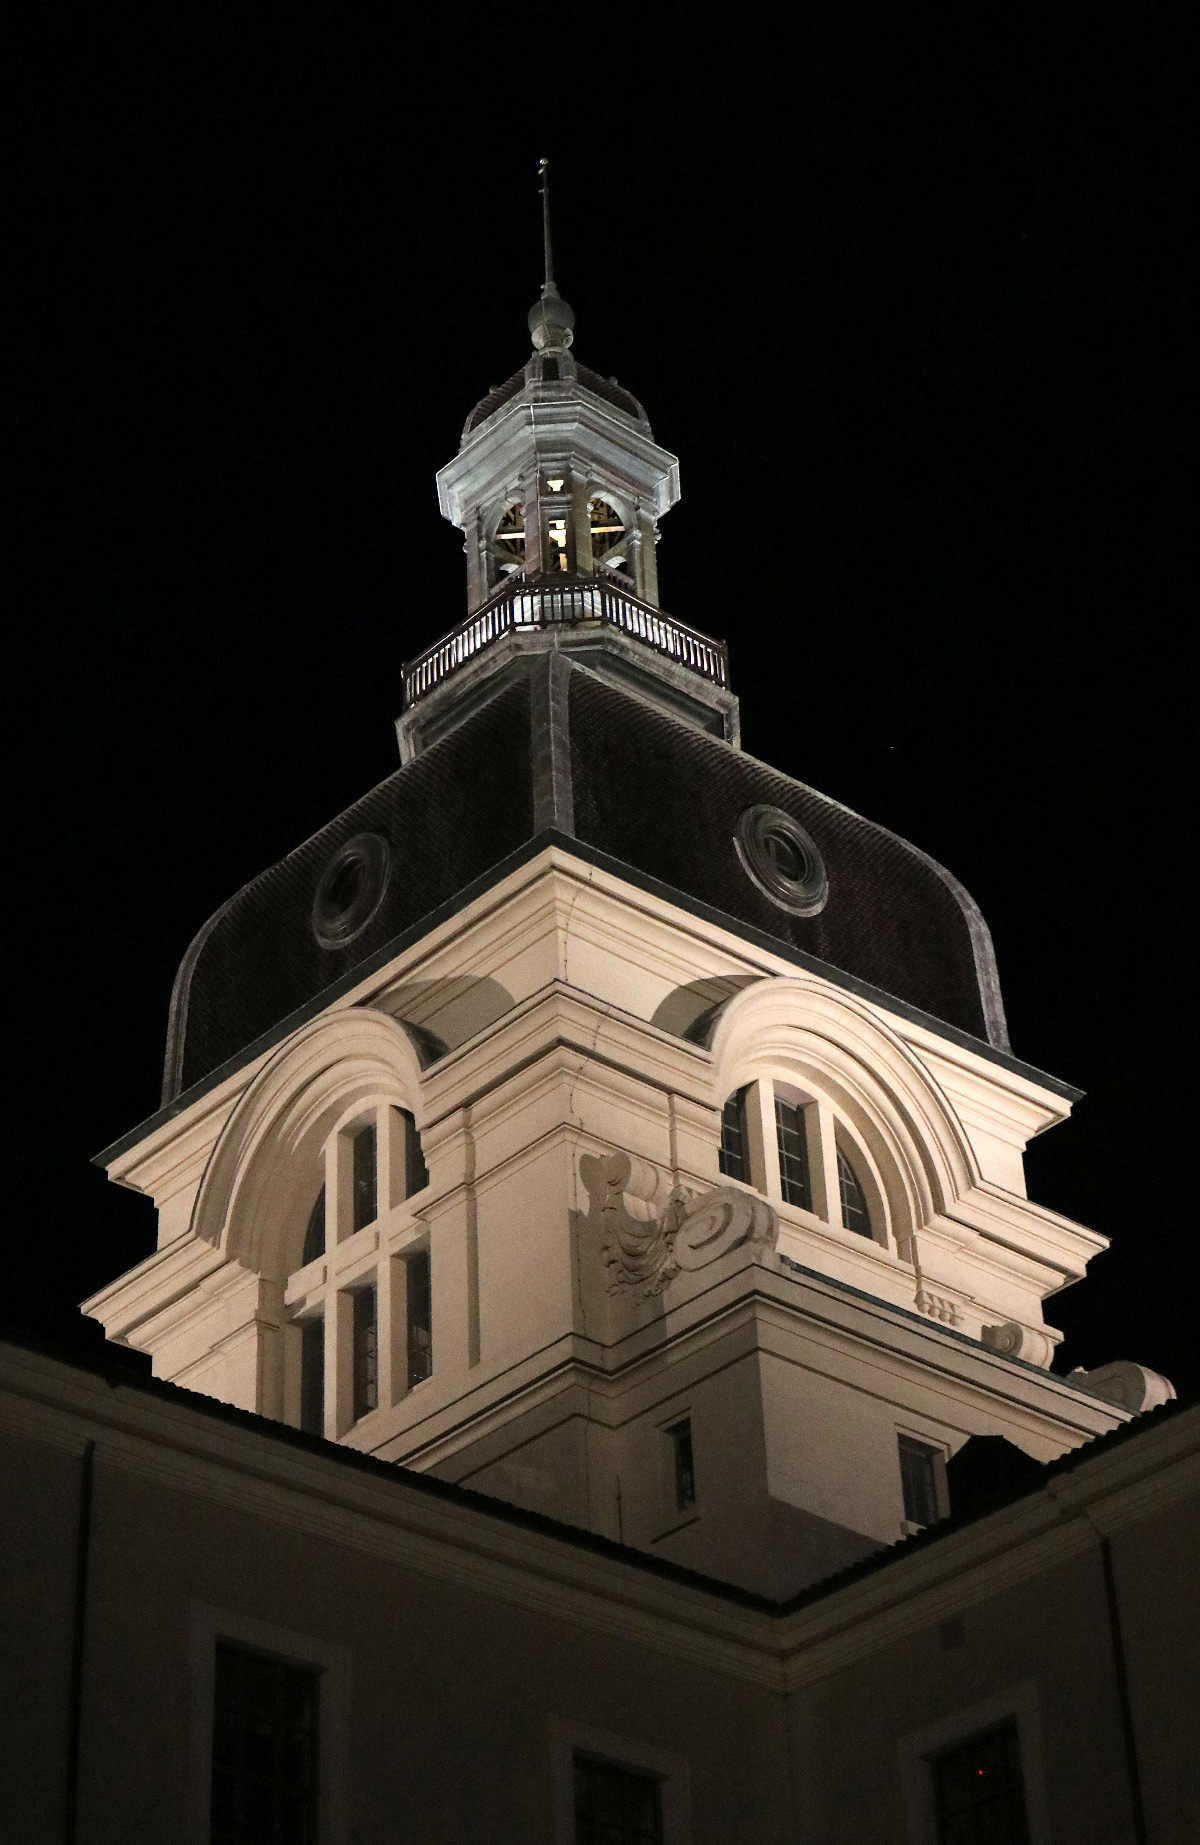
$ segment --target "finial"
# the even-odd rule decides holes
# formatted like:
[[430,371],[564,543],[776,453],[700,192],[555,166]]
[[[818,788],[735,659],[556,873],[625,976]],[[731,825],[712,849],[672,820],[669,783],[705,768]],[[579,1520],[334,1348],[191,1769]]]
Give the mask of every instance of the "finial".
[[538,170],[541,181],[544,245],[544,281],[542,291],[543,296],[556,292],[554,282],[552,253],[548,175],[549,161],[544,156],[540,161]]
[[541,181],[544,245],[544,280],[539,301],[530,311],[528,322],[534,347],[539,353],[565,351],[573,341],[574,311],[558,294],[554,280],[551,239],[548,172],[549,164],[548,158],[541,158],[538,170]]

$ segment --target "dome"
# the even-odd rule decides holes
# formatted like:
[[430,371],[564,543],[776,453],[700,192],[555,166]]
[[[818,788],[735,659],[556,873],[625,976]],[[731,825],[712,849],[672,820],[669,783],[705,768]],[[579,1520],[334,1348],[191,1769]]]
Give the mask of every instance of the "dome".
[[647,435],[651,434],[649,419],[640,401],[614,379],[602,377],[565,353],[549,354],[535,356],[502,384],[492,389],[472,409],[463,427],[461,446],[489,419],[520,395],[527,386],[542,384],[573,384],[604,402],[608,407],[633,420]]
[[[566,675],[570,781],[554,840],[669,901],[791,957],[878,1002],[1007,1056],[1008,1046],[990,936],[974,903],[953,877],[918,849],[838,803],[616,686],[577,662],[557,656]],[[481,707],[232,898],[200,931],[179,969],[172,1001],[163,1105],[255,1053],[465,904],[550,837],[534,824],[538,749],[530,683],[551,656],[527,658],[521,677],[504,679]],[[772,901],[738,856],[738,826],[748,812],[765,804],[815,846],[827,878],[827,896],[816,914],[791,913]],[[330,927],[322,902],[354,918],[352,932]],[[513,764],[512,775],[494,775],[496,762]]]

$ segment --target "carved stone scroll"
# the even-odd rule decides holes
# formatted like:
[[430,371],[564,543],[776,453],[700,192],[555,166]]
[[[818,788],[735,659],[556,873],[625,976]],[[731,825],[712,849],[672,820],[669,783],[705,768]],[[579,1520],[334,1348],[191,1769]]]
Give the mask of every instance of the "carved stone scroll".
[[680,1270],[695,1271],[742,1245],[773,1248],[778,1236],[778,1217],[767,1201],[732,1187],[719,1187],[701,1194],[681,1186],[669,1191],[660,1170],[621,1152],[605,1156],[583,1155],[579,1169],[591,1201],[591,1219],[599,1222],[609,1292],[635,1288],[647,1297],[655,1296]]
[[1056,1344],[1046,1332],[1012,1321],[982,1327],[981,1342],[990,1349],[1006,1356],[1015,1357],[1042,1368],[1050,1366]]
[[1068,1374],[1068,1379],[1093,1394],[1137,1414],[1160,1406],[1176,1397],[1176,1391],[1170,1380],[1148,1368],[1129,1361],[1115,1361],[1091,1371],[1077,1368]]

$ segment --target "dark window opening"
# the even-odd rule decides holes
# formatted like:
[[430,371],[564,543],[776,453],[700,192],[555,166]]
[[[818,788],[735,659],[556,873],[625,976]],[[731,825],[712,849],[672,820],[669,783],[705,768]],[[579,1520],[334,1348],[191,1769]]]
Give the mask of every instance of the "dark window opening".
[[937,1484],[936,1465],[941,1451],[900,1434],[898,1441],[905,1518],[914,1525],[927,1526],[938,1521]]
[[324,1404],[325,1396],[324,1365],[325,1359],[324,1320],[323,1316],[301,1321],[301,1391],[300,1426],[305,1432],[320,1436],[324,1434]]
[[325,1186],[322,1185],[309,1217],[303,1246],[302,1265],[306,1265],[324,1255],[326,1250]]
[[376,1126],[372,1123],[359,1129],[354,1135],[352,1144],[353,1160],[353,1230],[356,1232],[377,1219],[377,1167]]
[[645,1773],[575,1755],[574,1764],[575,1845],[663,1845],[661,1781]]
[[213,1845],[313,1845],[317,1838],[319,1674],[312,1670],[219,1643],[215,1663],[210,1838]]
[[1028,1845],[1029,1835],[1017,1725],[1012,1722],[948,1751],[930,1762],[934,1784],[938,1845]]
[[355,1422],[375,1409],[378,1403],[378,1346],[376,1290],[372,1287],[353,1292],[353,1415]]
[[411,1255],[406,1261],[407,1379],[409,1388],[427,1379],[432,1371],[431,1266],[427,1247]]
[[722,1174],[747,1182],[750,1178],[746,1124],[746,1092],[742,1089],[727,1100],[722,1110],[719,1167]]
[[429,1175],[425,1164],[420,1138],[413,1115],[408,1110],[401,1110],[405,1133],[405,1197],[409,1198],[429,1185]]
[[843,1226],[852,1232],[869,1237],[872,1233],[870,1218],[863,1189],[852,1167],[842,1150],[837,1148],[837,1162]]
[[776,1094],[775,1110],[782,1196],[784,1201],[811,1211],[811,1190],[804,1113],[804,1107],[787,1102]]
[[696,1487],[691,1424],[690,1419],[684,1419],[667,1431],[672,1445],[676,1509],[683,1512],[696,1504]]

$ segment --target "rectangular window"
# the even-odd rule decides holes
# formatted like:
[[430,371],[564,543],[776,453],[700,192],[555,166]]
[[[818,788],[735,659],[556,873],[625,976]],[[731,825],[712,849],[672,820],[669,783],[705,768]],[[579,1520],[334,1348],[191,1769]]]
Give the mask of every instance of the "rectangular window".
[[408,1110],[401,1110],[405,1133],[405,1198],[411,1197],[429,1185],[429,1175],[425,1164],[420,1138],[413,1115]]
[[722,1174],[750,1183],[746,1120],[745,1090],[736,1093],[727,1100],[722,1110],[719,1167]]
[[372,1287],[353,1292],[353,1417],[356,1422],[378,1406],[378,1342],[376,1289]]
[[576,1754],[574,1758],[575,1845],[662,1845],[663,1837],[661,1782],[651,1775]]
[[406,1270],[407,1326],[407,1368],[409,1389],[432,1375],[431,1267],[429,1250],[425,1248],[407,1258]]
[[914,1525],[929,1526],[938,1520],[937,1467],[942,1451],[900,1434],[898,1442],[905,1519]]
[[1018,1734],[1016,1723],[1012,1722],[955,1747],[932,1760],[938,1845],[1030,1845]]
[[808,1210],[812,1209],[806,1134],[803,1107],[789,1102],[775,1095],[775,1111],[782,1197],[784,1201]]
[[317,1838],[319,1672],[219,1642],[215,1658],[210,1837],[213,1845],[256,1845],[260,1841],[287,1841],[292,1845],[314,1845]]
[[353,1136],[353,1230],[356,1232],[376,1220],[378,1214],[377,1203],[377,1153],[375,1124],[371,1123],[359,1129]]
[[691,1421],[685,1418],[666,1431],[672,1446],[673,1469],[676,1509],[683,1512],[696,1504],[696,1490]]
[[308,1433],[320,1436],[324,1434],[324,1364],[325,1358],[324,1315],[301,1321],[301,1428]]

